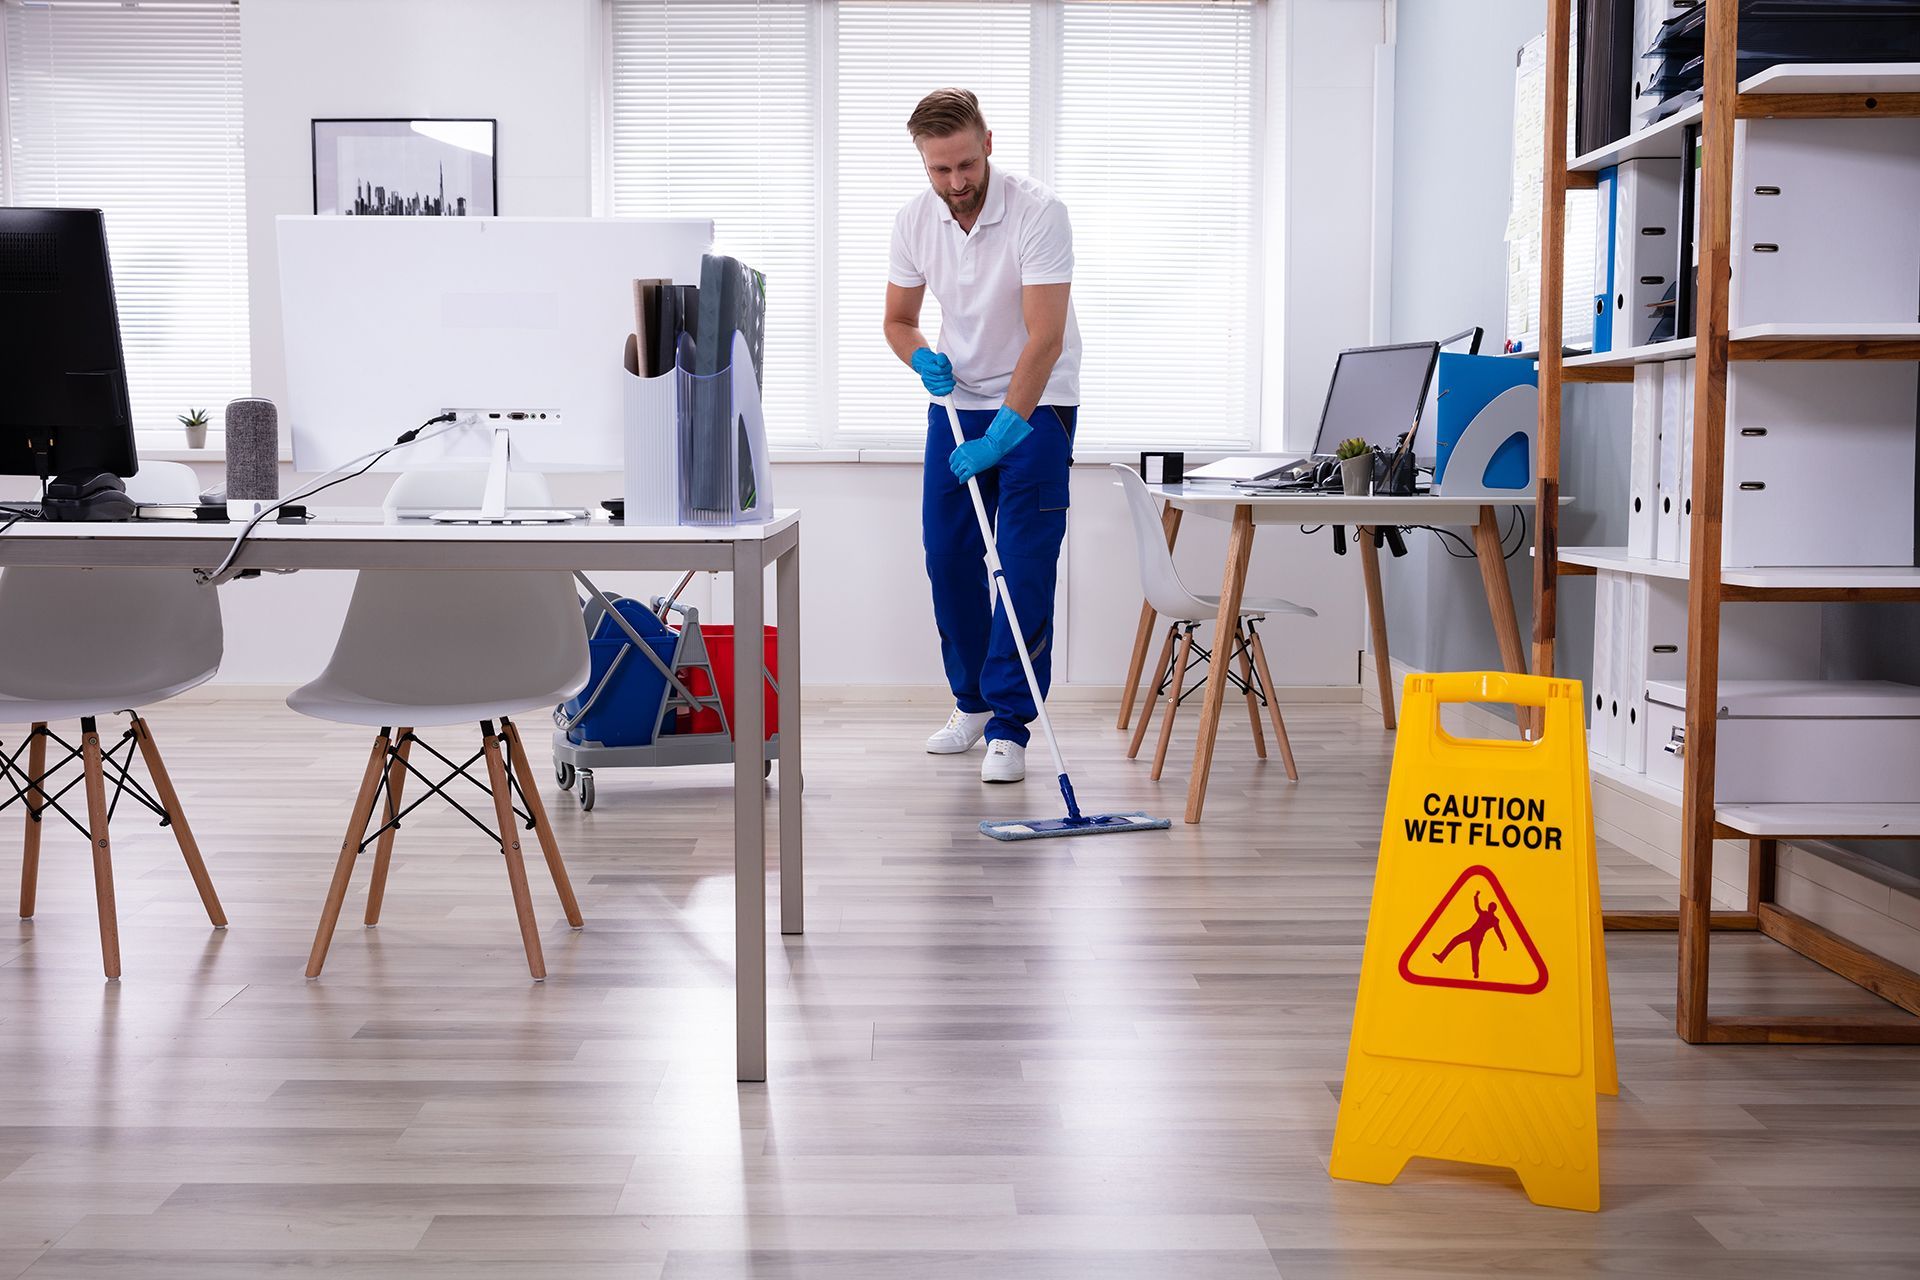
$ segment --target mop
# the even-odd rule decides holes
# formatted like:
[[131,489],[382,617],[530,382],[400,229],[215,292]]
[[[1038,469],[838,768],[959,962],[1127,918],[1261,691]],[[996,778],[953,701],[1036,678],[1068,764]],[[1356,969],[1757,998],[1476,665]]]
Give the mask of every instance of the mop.
[[[1136,812],[1083,815],[1078,806],[1061,749],[1051,723],[997,550],[994,532],[976,479],[969,478],[967,484],[986,549],[986,563],[998,594],[1036,707],[1037,719],[1050,750],[1067,812],[1063,818],[1020,821],[984,821],[979,824],[982,834],[1001,841],[1102,834],[1170,828],[1170,820]],[[959,416],[949,395],[942,397],[957,448],[965,439]]]

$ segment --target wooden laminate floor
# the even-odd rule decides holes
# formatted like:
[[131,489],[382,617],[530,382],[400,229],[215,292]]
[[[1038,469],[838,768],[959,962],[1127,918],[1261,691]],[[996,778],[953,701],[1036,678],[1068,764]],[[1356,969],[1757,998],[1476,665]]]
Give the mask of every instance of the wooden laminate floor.
[[[49,826],[37,918],[0,926],[0,1278],[345,1276],[552,1277],[1303,1277],[1384,1275],[1913,1276],[1920,1267],[1920,1050],[1684,1046],[1672,1036],[1674,945],[1664,936],[1609,937],[1623,1091],[1601,1103],[1605,1211],[1589,1215],[1531,1207],[1508,1174],[1419,1163],[1392,1189],[1333,1182],[1326,1173],[1391,741],[1360,707],[1299,707],[1288,712],[1303,781],[1254,760],[1243,717],[1227,717],[1205,826],[1180,825],[1191,718],[1158,785],[1127,761],[1105,705],[1059,708],[1085,801],[1175,816],[1171,833],[998,845],[974,833],[979,818],[1053,813],[1051,783],[983,789],[977,756],[929,758],[918,747],[944,707],[814,702],[809,727],[809,933],[771,943],[771,1081],[731,1082],[730,842],[726,772],[602,773],[597,811],[552,804],[589,927],[570,933],[538,868],[533,880],[551,978],[528,982],[499,857],[456,815],[425,811],[401,833],[382,925],[363,929],[365,861],[322,980],[304,981],[302,967],[367,742],[265,703],[197,698],[151,716],[233,924],[212,932],[167,833],[124,808],[115,836],[125,980],[101,981],[87,854],[77,834]],[[1716,1011],[1867,1008],[1873,999],[1762,938],[1716,940]],[[1602,852],[1609,906],[1667,905],[1670,879],[1612,850]],[[9,897],[18,862],[18,808],[7,811],[0,869]]]

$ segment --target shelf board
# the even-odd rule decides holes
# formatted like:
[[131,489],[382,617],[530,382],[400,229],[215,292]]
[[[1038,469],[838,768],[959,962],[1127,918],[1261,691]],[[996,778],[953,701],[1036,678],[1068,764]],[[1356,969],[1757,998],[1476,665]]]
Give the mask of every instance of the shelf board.
[[[1831,803],[1804,803],[1796,804],[1742,804],[1719,806],[1715,820],[1726,831],[1744,836],[1774,839],[1887,839],[1920,837],[1920,803],[1839,804]],[[1593,780],[1647,801],[1676,816],[1681,810],[1684,793],[1612,762],[1590,756],[1590,773]]]
[[1631,771],[1622,766],[1590,754],[1589,765],[1592,779],[1651,802],[1669,814],[1677,816],[1681,810],[1683,795],[1679,789],[1667,786],[1651,779],[1646,774]]
[[1679,159],[1682,155],[1682,131],[1686,126],[1699,123],[1703,114],[1702,105],[1697,103],[1679,112],[1615,142],[1576,157],[1568,166],[1571,172],[1599,171],[1627,160],[1651,158]]
[[1589,569],[1625,573],[1641,576],[1670,578],[1684,580],[1688,577],[1688,567],[1684,562],[1668,561],[1630,556],[1624,547],[1576,547],[1559,548],[1559,563],[1563,566],[1571,565]]
[[[1731,360],[1867,358],[1920,359],[1920,322],[1793,322],[1738,326],[1729,332]],[[1629,370],[1636,365],[1694,358],[1697,340],[1689,337],[1620,350],[1569,357],[1562,362],[1568,381],[1615,379],[1583,378],[1581,372]]]
[[1920,92],[1920,63],[1806,63],[1777,65],[1757,73],[1740,85],[1742,95],[1816,94],[1887,94]]
[[[1920,64],[1911,63],[1809,64],[1775,66],[1750,77],[1740,85],[1740,96],[1755,98],[1785,95],[1813,95],[1908,94],[1920,92]],[[1704,111],[1698,103],[1609,145],[1575,157],[1568,166],[1571,172],[1597,171],[1630,159],[1682,157],[1682,129],[1700,122]],[[1750,103],[1739,114],[1765,114],[1765,103]]]
[[[1920,598],[1920,566],[1840,566],[1812,567],[1723,568],[1721,575],[1724,599],[1826,600]],[[1688,563],[1630,556],[1623,547],[1573,547],[1560,548],[1559,564],[1576,570],[1605,571],[1686,581],[1690,576]]]
[[1729,804],[1716,810],[1718,824],[1747,836],[1767,838],[1886,839],[1920,837],[1920,803],[1866,803],[1846,804],[1822,803]]
[[1695,352],[1695,338],[1688,337],[1637,347],[1565,358],[1563,368],[1569,371],[1602,368],[1630,368],[1634,365],[1692,358]]

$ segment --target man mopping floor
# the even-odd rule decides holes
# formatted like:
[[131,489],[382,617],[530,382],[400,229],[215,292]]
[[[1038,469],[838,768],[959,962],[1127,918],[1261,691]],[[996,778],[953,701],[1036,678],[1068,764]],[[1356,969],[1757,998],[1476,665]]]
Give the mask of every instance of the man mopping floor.
[[[894,353],[917,372],[930,395],[923,483],[923,541],[945,671],[956,705],[945,725],[926,741],[929,753],[958,754],[986,738],[983,782],[1021,782],[1035,706],[1004,611],[996,608],[984,561],[985,546],[965,483],[977,478],[1042,696],[1050,689],[1055,577],[1066,526],[1073,433],[1077,416],[1081,343],[1070,300],[1074,256],[1067,208],[1043,185],[991,168],[992,138],[973,92],[942,88],[922,98],[907,122],[931,186],[899,211],[893,228],[884,333]],[[923,298],[930,287],[942,313],[939,354],[919,328]],[[950,395],[958,410],[965,442],[956,447],[941,399]]]
[[[1064,205],[1044,188],[1024,178],[991,172],[992,141],[972,92],[950,88],[927,95],[907,123],[932,186],[895,217],[884,332],[894,352],[918,373],[931,396],[923,485],[923,541],[946,672],[957,706],[926,745],[933,754],[963,753],[984,735],[988,746],[980,777],[986,782],[1023,781],[1030,724],[1037,718],[1050,748],[1066,813],[1059,819],[980,822],[981,833],[1003,841],[1164,829],[1169,822],[1140,813],[1082,815],[1044,705],[1051,677],[1052,608],[1058,558],[1065,532],[1073,432],[1077,415],[1080,340],[1069,297],[1073,263],[1071,230]],[[918,324],[928,286],[942,308],[941,352],[929,346]]]

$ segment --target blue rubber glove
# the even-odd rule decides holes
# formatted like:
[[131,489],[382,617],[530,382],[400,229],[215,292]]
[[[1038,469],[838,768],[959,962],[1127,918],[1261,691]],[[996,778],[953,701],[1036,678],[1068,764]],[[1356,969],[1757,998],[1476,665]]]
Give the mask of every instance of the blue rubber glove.
[[949,465],[960,485],[998,465],[1007,454],[1031,433],[1032,429],[1028,421],[1010,407],[1002,406],[983,438],[964,442],[955,448],[950,456]]
[[955,385],[951,363],[947,356],[923,347],[916,350],[911,357],[911,368],[922,377],[923,384],[930,395],[939,397],[951,394]]

